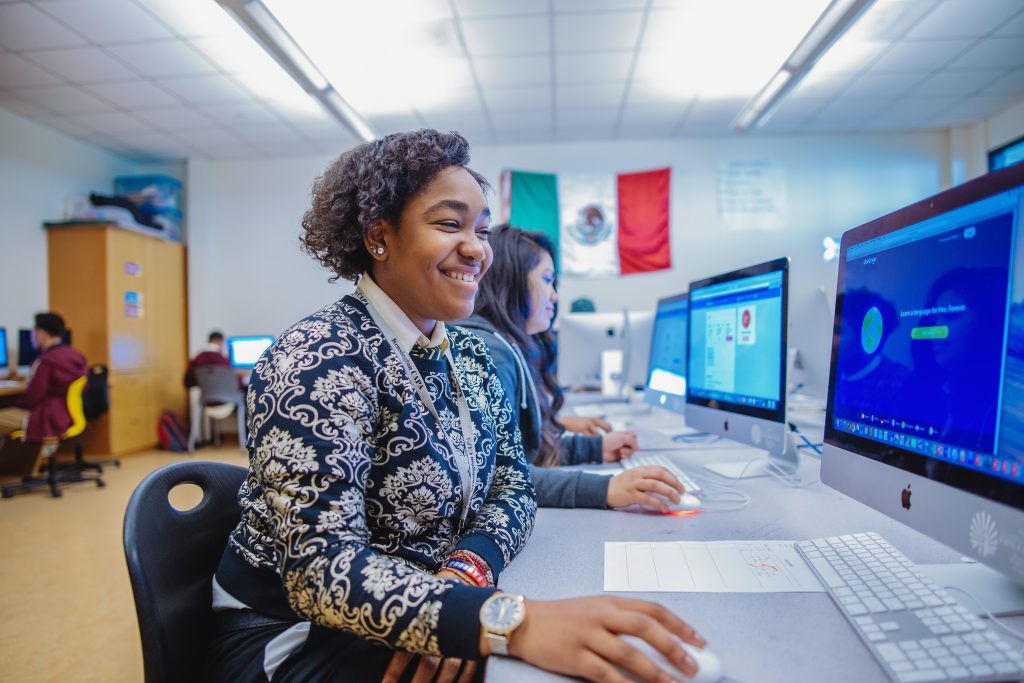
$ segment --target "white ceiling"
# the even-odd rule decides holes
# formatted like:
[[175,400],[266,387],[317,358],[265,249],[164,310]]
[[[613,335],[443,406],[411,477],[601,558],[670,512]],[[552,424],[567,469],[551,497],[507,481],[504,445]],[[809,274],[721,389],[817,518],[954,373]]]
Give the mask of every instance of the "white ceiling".
[[[731,58],[706,46],[756,43],[761,20],[754,10],[796,0],[373,0],[397,17],[416,7],[405,22],[421,22],[449,51],[443,75],[467,84],[440,104],[420,92],[390,108],[376,108],[373,98],[325,73],[381,133],[424,126],[460,130],[476,144],[724,136],[741,106],[765,80],[758,76],[745,92],[712,92],[707,78],[700,87],[687,87],[684,76],[712,72]],[[248,158],[336,152],[355,142],[281,71],[213,0],[0,0],[0,106],[110,150],[138,158]],[[877,0],[858,24],[830,51],[756,135],[935,129],[975,122],[1024,99],[1024,0]],[[389,22],[364,19],[368,0],[290,0],[287,11],[349,11],[365,45],[367,64],[388,54]],[[734,5],[727,32],[698,20],[707,3]],[[329,29],[343,42],[345,30],[331,19]]]

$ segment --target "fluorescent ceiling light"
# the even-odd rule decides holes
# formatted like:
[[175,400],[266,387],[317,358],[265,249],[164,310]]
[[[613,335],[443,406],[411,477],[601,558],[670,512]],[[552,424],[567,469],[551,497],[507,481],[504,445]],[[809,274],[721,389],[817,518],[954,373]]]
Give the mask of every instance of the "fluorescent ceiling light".
[[874,0],[832,0],[767,84],[751,99],[744,106],[733,122],[732,129],[737,133],[762,125],[778,107],[785,95],[797,85],[831,46],[848,30],[871,4]]
[[249,34],[294,80],[300,87],[319,101],[323,108],[342,123],[353,135],[367,142],[379,137],[368,122],[344,99],[272,12],[264,5],[262,0],[216,0]]

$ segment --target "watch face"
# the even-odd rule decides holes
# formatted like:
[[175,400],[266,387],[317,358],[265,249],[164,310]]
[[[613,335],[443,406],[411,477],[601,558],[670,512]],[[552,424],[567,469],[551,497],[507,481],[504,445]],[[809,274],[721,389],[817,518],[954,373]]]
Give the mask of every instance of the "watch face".
[[523,603],[515,597],[507,595],[497,595],[486,602],[481,613],[482,621],[488,630],[500,633],[514,629],[521,621],[526,613]]

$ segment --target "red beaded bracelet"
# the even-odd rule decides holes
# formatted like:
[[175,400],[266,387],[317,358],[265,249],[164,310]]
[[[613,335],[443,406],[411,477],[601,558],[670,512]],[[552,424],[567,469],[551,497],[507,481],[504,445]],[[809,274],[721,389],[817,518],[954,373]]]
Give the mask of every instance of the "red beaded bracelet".
[[488,586],[494,586],[494,581],[492,572],[486,561],[476,554],[470,551],[461,549],[455,551],[450,555],[450,559],[463,561],[474,565],[486,578]]
[[466,575],[478,586],[483,587],[488,587],[489,583],[486,576],[473,564],[462,560],[454,559],[449,559],[445,565],[446,568],[451,569]]

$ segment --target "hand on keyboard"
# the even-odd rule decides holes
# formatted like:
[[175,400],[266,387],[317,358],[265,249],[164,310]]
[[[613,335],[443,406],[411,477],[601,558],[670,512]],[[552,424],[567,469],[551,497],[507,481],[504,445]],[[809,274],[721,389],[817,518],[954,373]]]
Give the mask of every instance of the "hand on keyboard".
[[637,436],[635,432],[627,431],[621,432],[610,432],[602,436],[602,459],[604,463],[615,462],[631,457],[639,448],[637,441]]
[[609,483],[606,505],[610,508],[621,508],[633,505],[639,505],[662,512],[668,512],[671,506],[666,502],[679,503],[684,487],[674,475],[665,468],[656,466],[647,466],[627,470],[613,477]]

